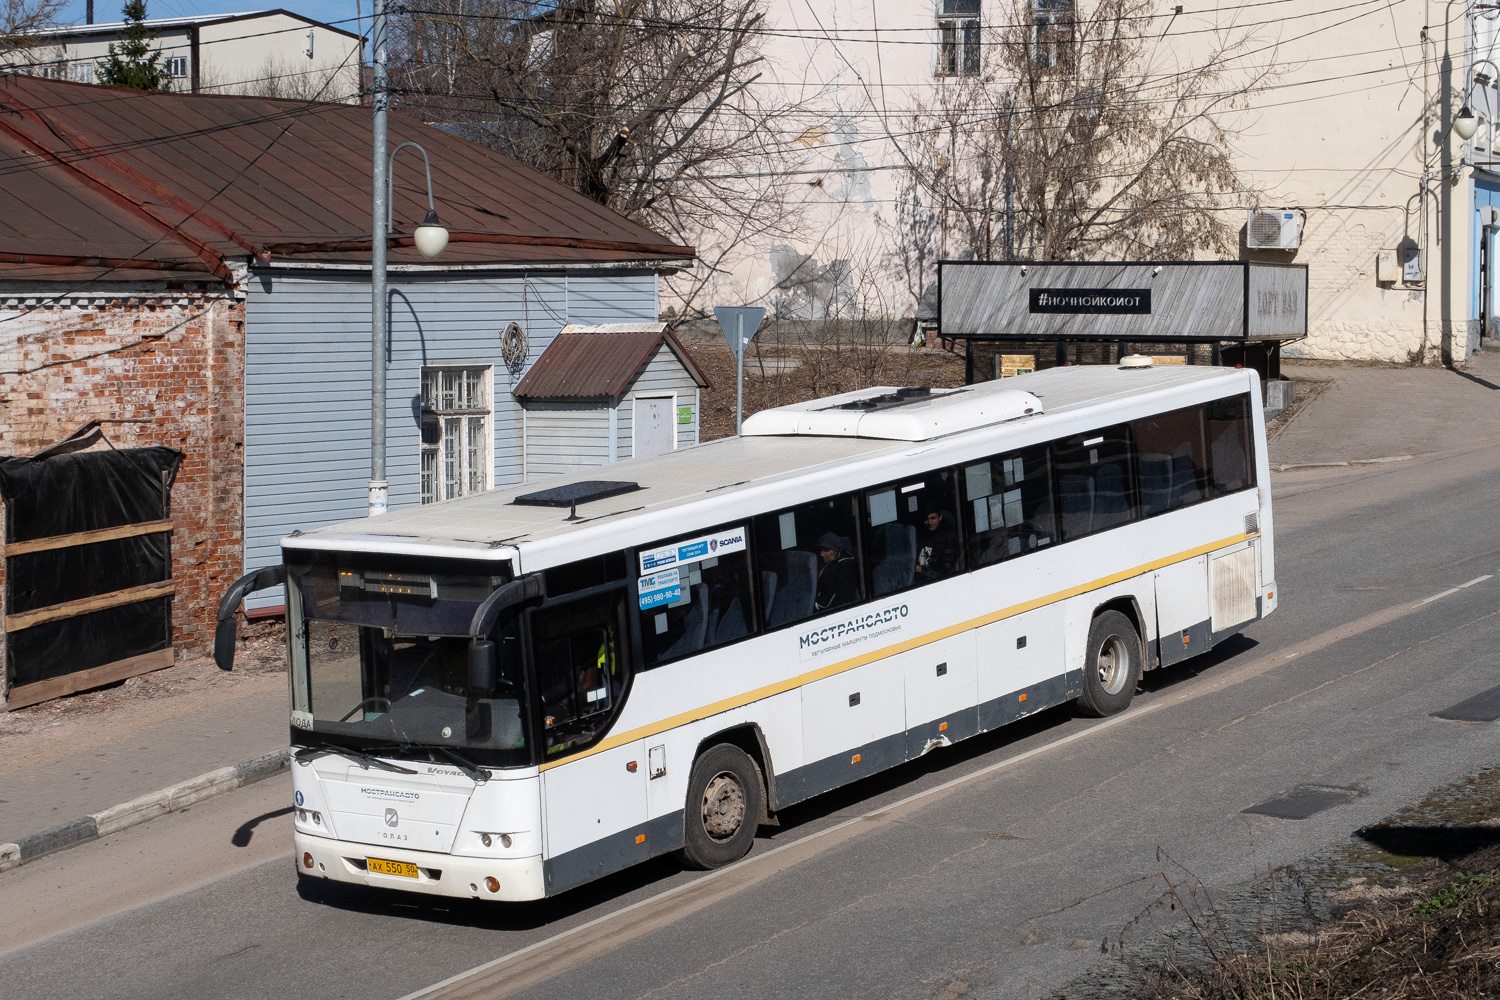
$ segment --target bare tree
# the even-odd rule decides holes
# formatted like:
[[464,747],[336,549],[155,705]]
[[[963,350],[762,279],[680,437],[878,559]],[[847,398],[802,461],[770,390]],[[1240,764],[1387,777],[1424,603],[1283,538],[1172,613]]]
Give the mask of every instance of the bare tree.
[[360,96],[360,66],[353,60],[341,65],[301,68],[303,60],[272,55],[266,58],[250,78],[228,79],[210,63],[200,71],[199,89],[206,93],[234,94],[281,99],[339,102],[350,101]]
[[1268,71],[1245,63],[1249,48],[1245,37],[1214,37],[1186,67],[1165,64],[1165,54],[1177,52],[1151,30],[1157,5],[1147,0],[1101,0],[1088,4],[1015,0],[999,6],[1000,26],[985,30],[984,63],[945,87],[910,120],[912,135],[898,141],[911,173],[939,209],[945,256],[956,257],[967,251],[980,258],[1083,259],[1110,257],[1191,257],[1198,253],[1234,251],[1236,230],[1221,205],[1244,203],[1245,185],[1232,166],[1232,116]]
[[695,303],[728,265],[734,246],[779,230],[787,211],[781,186],[795,156],[782,145],[798,107],[761,107],[753,85],[762,72],[754,34],[763,17],[759,0],[576,0],[560,3],[525,0],[413,0],[397,23],[393,45],[398,101],[552,175],[588,197],[688,245],[712,244],[706,267],[673,287],[683,313],[700,312]]
[[0,10],[0,54],[12,51],[31,48],[45,43],[36,37],[37,32],[57,25],[59,16],[65,6],[63,0],[3,0],[4,6]]

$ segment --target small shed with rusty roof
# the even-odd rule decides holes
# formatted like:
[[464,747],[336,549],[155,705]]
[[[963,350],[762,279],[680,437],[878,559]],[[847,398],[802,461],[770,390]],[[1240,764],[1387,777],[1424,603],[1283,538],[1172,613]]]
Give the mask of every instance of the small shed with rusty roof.
[[711,384],[667,323],[624,323],[566,325],[513,391],[523,408],[523,468],[526,482],[634,457],[646,457],[693,445],[699,441],[700,391]]

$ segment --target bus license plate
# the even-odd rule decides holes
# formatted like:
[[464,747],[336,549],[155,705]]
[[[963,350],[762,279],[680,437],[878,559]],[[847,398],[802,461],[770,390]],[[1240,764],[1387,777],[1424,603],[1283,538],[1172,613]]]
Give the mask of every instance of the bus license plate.
[[405,877],[414,879],[418,878],[418,868],[415,864],[375,858],[367,858],[367,870],[371,872]]

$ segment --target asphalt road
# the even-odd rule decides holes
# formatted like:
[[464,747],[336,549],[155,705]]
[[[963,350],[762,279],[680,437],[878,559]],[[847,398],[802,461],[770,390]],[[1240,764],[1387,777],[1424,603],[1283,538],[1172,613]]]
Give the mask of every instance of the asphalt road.
[[[459,976],[427,996],[540,998],[1033,997],[1049,994],[1100,962],[1103,939],[1144,935],[1153,924],[1134,920],[1161,891],[1160,872],[1214,889],[1242,883],[1258,869],[1303,859],[1500,755],[1493,725],[1443,722],[1430,714],[1500,684],[1500,532],[1493,517],[1500,446],[1386,465],[1293,472],[1275,478],[1279,611],[1207,658],[1149,676],[1130,713],[1102,723],[1055,710],[790,811],[741,866],[707,876],[655,862],[546,903],[506,909],[337,890],[300,893],[290,861],[285,776],[0,876],[0,995],[21,998],[351,997],[395,1000]],[[1299,821],[1241,812],[1303,784],[1348,789],[1347,801]]]

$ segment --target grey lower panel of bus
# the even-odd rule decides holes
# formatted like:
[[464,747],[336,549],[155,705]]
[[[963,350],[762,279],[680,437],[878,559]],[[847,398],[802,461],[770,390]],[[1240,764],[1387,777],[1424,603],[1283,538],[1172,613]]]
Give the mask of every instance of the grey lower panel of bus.
[[1162,635],[1159,640],[1160,656],[1160,665],[1164,667],[1173,665],[1206,651],[1219,640],[1211,633],[1211,620],[1204,620],[1185,629]]
[[[649,859],[681,848],[683,844],[683,812],[679,810],[590,843],[544,862],[545,889],[549,895],[559,893]],[[644,842],[636,843],[641,834],[645,836]]]
[[1049,679],[975,706],[964,709],[837,755],[819,760],[776,776],[776,796],[779,808],[819,795],[919,756],[944,742],[955,743],[981,732],[990,730],[1063,703],[1077,695],[1082,672],[1074,672]]
[[[952,743],[999,728],[1079,696],[1083,675],[1080,669],[1048,679],[997,698],[775,776],[776,808],[783,808],[901,764],[947,742]],[[548,895],[559,893],[646,860],[682,848],[684,812],[676,811],[567,852],[543,863]],[[1176,644],[1192,651],[1168,660],[1166,650],[1174,645],[1171,635],[1161,637],[1163,666],[1204,652],[1262,617],[1258,598],[1256,618],[1213,634],[1207,621],[1175,634]],[[1192,641],[1183,645],[1182,634],[1190,634]],[[636,843],[642,833],[646,841]]]

